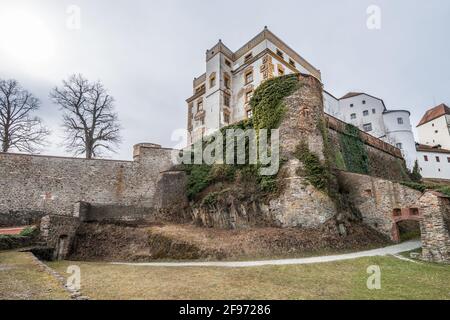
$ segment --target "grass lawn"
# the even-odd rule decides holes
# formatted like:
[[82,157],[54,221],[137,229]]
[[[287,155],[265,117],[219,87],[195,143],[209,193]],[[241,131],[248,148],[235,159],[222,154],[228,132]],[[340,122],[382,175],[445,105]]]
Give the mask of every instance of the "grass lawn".
[[70,299],[69,295],[53,277],[39,268],[33,260],[31,254],[9,251],[7,252],[0,252],[0,300],[26,300],[30,299],[37,300],[59,300]]
[[[119,266],[102,263],[64,262],[48,263],[63,275],[69,265],[78,265],[81,269],[81,282],[83,294],[95,299],[224,299],[228,300],[239,299],[445,299],[450,300],[450,266],[423,263],[418,264],[391,257],[375,257],[339,262],[310,265],[262,267],[240,269],[210,268],[178,268]],[[382,274],[382,290],[368,290],[366,284],[368,277],[367,268],[373,265],[380,266]]]

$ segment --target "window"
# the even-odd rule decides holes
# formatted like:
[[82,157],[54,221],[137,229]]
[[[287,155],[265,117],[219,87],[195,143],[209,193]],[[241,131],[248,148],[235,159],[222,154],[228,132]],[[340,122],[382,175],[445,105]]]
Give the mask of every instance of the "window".
[[228,113],[224,113],[224,122],[226,123],[230,123],[230,115]]
[[289,59],[289,64],[293,66],[294,67],[296,67],[296,63],[295,62],[293,59]]
[[375,114],[376,114],[376,109],[372,109],[372,113]]
[[450,162],[450,157],[447,158],[448,162],[449,164]]
[[436,162],[439,163],[440,163],[440,157],[436,156]]
[[354,106],[354,104],[350,104],[350,107],[353,108]]
[[363,116],[369,116],[369,112],[370,111],[367,110],[363,111]]
[[250,53],[246,55],[244,59],[244,62],[247,62],[253,58],[253,54],[251,53]]
[[403,148],[403,147],[402,143],[397,143],[396,146],[397,148],[402,150]]
[[279,76],[283,76],[285,73],[285,71],[282,65],[278,65],[278,72]]
[[213,88],[216,84],[216,79],[215,75],[212,75],[210,79],[210,88]]
[[253,82],[253,71],[250,71],[246,73],[245,76],[245,83],[248,84],[252,82]]
[[366,103],[365,99],[364,101],[363,99],[362,104],[365,105]]
[[428,155],[427,157],[425,154],[424,159],[424,161],[427,162],[429,161]]
[[247,111],[247,118],[252,118],[253,114],[252,115],[252,110],[248,110],[250,111]]
[[365,124],[364,123],[363,128],[365,132],[369,132],[373,130],[372,128],[372,124],[370,122],[369,124]]
[[205,85],[201,85],[200,87],[196,88],[196,94],[200,93],[202,90],[205,90]]
[[224,85],[226,89],[230,89],[231,87],[231,83],[230,78],[226,73],[224,76]]
[[253,95],[253,91],[248,91],[246,94],[246,103],[250,102],[251,99]]
[[278,48],[276,51],[277,55],[281,57],[281,58],[285,58],[284,57],[283,51],[282,53]]
[[437,131],[436,129],[435,134],[438,134],[438,130]]
[[199,112],[203,110],[203,102],[201,99],[199,102],[198,100],[197,107],[197,112]]
[[228,107],[230,106],[230,96],[228,95],[224,95],[224,105]]
[[352,115],[351,113],[351,119],[353,120],[357,118],[357,116],[354,112]]
[[225,64],[229,67],[231,68],[231,66],[232,66],[230,61],[226,59],[225,60]]
[[398,118],[397,120],[399,125],[403,125],[404,123],[403,118]]

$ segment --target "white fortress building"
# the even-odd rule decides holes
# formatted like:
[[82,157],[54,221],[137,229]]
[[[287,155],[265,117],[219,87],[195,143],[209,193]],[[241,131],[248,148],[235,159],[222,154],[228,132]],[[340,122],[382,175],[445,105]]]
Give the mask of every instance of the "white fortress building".
[[252,117],[249,102],[255,89],[265,80],[275,77],[293,73],[303,73],[312,75],[321,81],[321,75],[319,71],[265,27],[263,31],[234,53],[220,41],[214,47],[206,51],[206,72],[193,80],[193,96],[187,99],[188,107],[188,129],[191,143],[223,127]]
[[419,144],[417,144],[418,161],[422,176],[425,178],[436,179],[450,179],[450,109],[446,104],[442,104],[429,110],[428,110],[421,120],[417,128],[419,136]]
[[417,158],[416,145],[410,118],[411,114],[406,110],[388,110],[385,105],[384,100],[365,93],[351,92],[339,99],[324,90],[324,104],[325,112],[345,122],[349,123],[370,134],[400,149],[404,157],[408,168],[412,169]]
[[[252,116],[249,102],[255,89],[264,81],[271,78],[288,74],[299,73],[309,74],[321,80],[321,72],[265,27],[263,31],[235,52],[224,45],[221,40],[213,47],[206,51],[206,72],[193,80],[193,95],[187,100],[188,108],[188,120],[189,144],[221,128],[248,118]],[[330,115],[354,125],[370,134],[387,142],[401,149],[405,158],[408,168],[412,169],[417,158],[416,146],[410,119],[410,112],[405,110],[388,110],[382,99],[363,93],[350,93],[339,99],[324,90],[324,111]]]

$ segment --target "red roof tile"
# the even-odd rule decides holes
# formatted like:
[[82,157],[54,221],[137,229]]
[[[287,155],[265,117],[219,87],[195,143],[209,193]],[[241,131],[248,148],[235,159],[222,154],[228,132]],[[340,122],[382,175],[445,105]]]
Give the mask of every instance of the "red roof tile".
[[420,122],[418,126],[418,127],[443,116],[446,115],[450,115],[450,108],[444,104],[442,104],[429,110],[426,113]]

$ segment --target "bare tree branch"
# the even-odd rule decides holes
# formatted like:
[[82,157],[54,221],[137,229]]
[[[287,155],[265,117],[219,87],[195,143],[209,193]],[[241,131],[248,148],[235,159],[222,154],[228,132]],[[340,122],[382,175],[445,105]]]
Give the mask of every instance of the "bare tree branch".
[[76,155],[84,154],[87,159],[101,156],[103,151],[114,151],[121,141],[120,132],[120,127],[117,114],[114,111],[114,98],[108,94],[106,90],[100,82],[91,83],[81,75],[77,75],[73,75],[67,80],[63,80],[62,87],[55,87],[50,94],[50,97],[55,104],[59,105],[63,112],[63,126],[66,132],[66,137],[65,142],[67,150],[72,152]]
[[44,127],[41,121],[38,117],[33,117],[32,113],[39,109],[40,105],[40,101],[30,93],[21,87],[16,80],[4,80],[0,79],[0,139],[2,152],[8,152],[13,149],[22,152],[37,153],[45,144],[45,139],[50,133],[48,129]]

